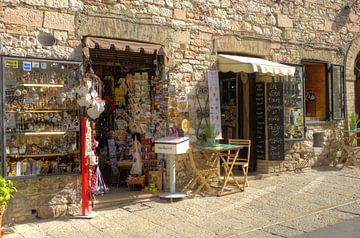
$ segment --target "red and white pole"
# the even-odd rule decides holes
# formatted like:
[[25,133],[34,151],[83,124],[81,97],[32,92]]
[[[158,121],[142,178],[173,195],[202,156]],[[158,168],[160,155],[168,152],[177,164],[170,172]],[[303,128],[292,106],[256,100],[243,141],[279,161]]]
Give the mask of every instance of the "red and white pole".
[[81,121],[81,161],[82,181],[82,216],[89,216],[91,213],[91,208],[89,205],[90,190],[89,189],[89,174],[88,161],[86,157],[86,149],[85,151],[86,143],[86,116],[82,116]]

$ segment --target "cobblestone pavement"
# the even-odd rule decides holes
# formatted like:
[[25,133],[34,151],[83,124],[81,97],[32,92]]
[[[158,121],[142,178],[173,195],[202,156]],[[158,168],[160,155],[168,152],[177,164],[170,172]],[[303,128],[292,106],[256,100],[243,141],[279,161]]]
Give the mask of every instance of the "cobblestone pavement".
[[81,219],[62,218],[49,220],[39,220],[25,224],[19,224],[14,227],[15,233],[5,236],[10,238],[21,237],[141,237],[263,237],[290,237],[306,233],[310,231],[360,216],[360,169],[351,167],[340,170],[328,167],[323,167],[318,169],[299,173],[284,173],[277,176],[271,176],[249,182],[250,187],[243,192],[221,197],[198,197],[173,203],[165,203],[157,199],[97,211],[97,216],[91,220]]

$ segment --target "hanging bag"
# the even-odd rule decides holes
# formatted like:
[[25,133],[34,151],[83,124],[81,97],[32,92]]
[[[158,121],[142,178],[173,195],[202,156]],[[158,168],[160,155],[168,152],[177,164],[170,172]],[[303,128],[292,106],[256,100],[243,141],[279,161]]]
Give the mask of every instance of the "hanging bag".
[[131,155],[133,155],[133,162],[132,167],[130,173],[133,175],[141,175],[142,173],[141,155],[139,151],[140,150],[139,145],[140,144],[137,140],[136,135],[135,138],[133,142],[135,148],[135,152]]

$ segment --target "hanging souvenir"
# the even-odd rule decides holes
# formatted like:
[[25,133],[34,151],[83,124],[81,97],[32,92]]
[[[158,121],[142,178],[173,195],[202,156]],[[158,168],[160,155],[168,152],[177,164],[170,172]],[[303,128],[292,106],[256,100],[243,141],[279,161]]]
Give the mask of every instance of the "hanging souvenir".
[[140,142],[137,141],[137,137],[135,135],[135,138],[133,142],[133,146],[135,150],[133,154],[132,153],[133,159],[133,164],[131,169],[130,174],[137,175],[141,175],[142,173],[142,168],[141,159],[140,150],[141,146]]
[[91,180],[90,178],[91,187],[90,189],[92,194],[99,195],[97,194],[102,194],[108,191],[109,190],[106,185],[104,181],[100,170],[98,166],[92,166],[91,171]]

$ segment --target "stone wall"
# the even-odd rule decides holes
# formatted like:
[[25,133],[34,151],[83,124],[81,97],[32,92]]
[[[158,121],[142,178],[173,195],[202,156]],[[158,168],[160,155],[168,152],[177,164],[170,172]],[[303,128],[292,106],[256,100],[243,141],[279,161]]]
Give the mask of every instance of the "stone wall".
[[50,177],[28,179],[19,179],[13,180],[14,184],[18,191],[14,193],[14,197],[10,201],[5,213],[4,224],[18,222],[36,217],[45,218],[56,217],[66,215],[73,215],[80,212],[81,190],[81,176],[52,176]]
[[[344,0],[277,0],[129,0],[0,0],[0,54],[6,55],[60,59],[82,60],[81,41],[83,37],[89,35],[157,43],[165,46],[168,59],[166,73],[171,81],[179,88],[183,88],[189,97],[190,111],[188,116],[191,123],[190,135],[192,142],[196,141],[196,128],[199,121],[196,111],[199,107],[195,99],[197,86],[207,86],[203,75],[211,67],[216,67],[216,56],[218,52],[227,52],[258,56],[279,62],[298,64],[303,58],[323,60],[331,63],[346,64],[347,68],[346,75],[348,80],[354,80],[352,65],[360,48],[358,36],[359,32],[360,3],[356,3],[350,8],[344,8]],[[274,162],[259,161],[258,169],[263,172],[274,163],[274,169],[270,169],[269,172],[287,169],[299,167],[305,159],[305,154],[312,153],[311,127],[309,127],[307,141],[296,143],[287,143],[286,148],[287,153],[285,162],[281,162],[282,167]],[[354,89],[352,81],[347,81],[347,104],[348,112],[354,108]],[[38,180],[22,180],[16,181],[21,189],[28,189],[25,184],[36,186],[52,178],[46,178]],[[45,38],[51,34],[56,40],[54,45],[47,47]],[[326,131],[331,131],[332,124],[323,124],[318,126]],[[16,217],[29,217],[28,210]],[[61,177],[61,181],[69,179],[71,177]],[[182,177],[181,165],[178,171]],[[9,209],[15,209],[15,205],[11,205]],[[325,154],[331,152],[324,148]],[[46,194],[43,190],[36,190],[41,193]],[[22,196],[20,191],[17,196]]]

